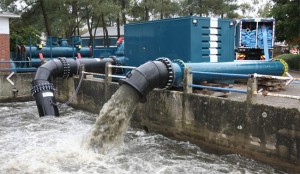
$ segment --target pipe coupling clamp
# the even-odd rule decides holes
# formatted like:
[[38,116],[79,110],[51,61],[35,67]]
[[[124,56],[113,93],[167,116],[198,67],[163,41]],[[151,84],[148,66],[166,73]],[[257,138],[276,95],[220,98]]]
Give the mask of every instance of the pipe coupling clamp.
[[164,63],[167,68],[168,74],[168,80],[164,88],[162,89],[167,89],[171,88],[175,79],[175,75],[173,74],[175,74],[173,69],[171,60],[167,58],[163,57],[161,57],[155,60],[162,62],[163,63]]
[[54,92],[55,90],[54,85],[51,83],[46,83],[42,84],[39,84],[32,86],[31,92],[33,97],[36,93],[38,93],[42,91],[48,90]]
[[70,73],[70,68],[71,70],[70,66],[65,57],[61,57],[59,58],[58,58],[61,62],[63,66],[63,74],[62,78],[64,79],[69,77]]

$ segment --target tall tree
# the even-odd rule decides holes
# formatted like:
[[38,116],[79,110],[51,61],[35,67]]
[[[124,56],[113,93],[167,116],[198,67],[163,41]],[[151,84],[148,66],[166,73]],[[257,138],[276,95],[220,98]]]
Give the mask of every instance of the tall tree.
[[17,10],[17,6],[15,2],[15,0],[0,0],[0,10],[4,11],[13,12]]
[[156,0],[156,3],[154,3],[154,15],[153,15],[155,19],[160,19],[169,18],[173,17],[178,16],[178,11],[180,10],[180,6],[178,2],[177,1],[169,0]]
[[45,26],[47,33],[48,36],[52,36],[52,31],[50,26],[50,24],[51,26],[50,21],[48,17],[48,14],[45,4],[44,0],[39,0],[39,2],[42,12],[45,25]]
[[271,13],[275,19],[276,21],[276,37],[278,41],[283,41],[285,40],[289,42],[289,43],[296,44],[300,45],[300,1],[298,0],[273,0],[274,4]]
[[245,17],[249,17],[250,13],[251,12],[255,9],[251,6],[252,5],[247,2],[245,2],[239,5],[239,9],[241,10],[243,16]]
[[230,16],[238,16],[234,12],[237,8],[236,0],[182,0],[181,3],[181,7],[183,7],[181,15],[193,15],[206,16],[217,15],[221,17]]
[[119,2],[121,5],[121,9],[122,23],[125,24],[126,24],[126,7],[130,4],[128,2],[130,1],[123,0],[119,0]]
[[[115,24],[119,15],[120,9],[120,7],[112,1],[108,0],[95,1],[93,0],[83,0],[79,2],[81,7],[81,13],[86,16],[85,17],[86,22],[90,36],[90,45],[94,44],[92,42],[95,36],[97,28],[100,26],[104,27],[103,28],[104,44],[104,46],[108,46],[108,39],[107,24]],[[94,28],[94,33],[93,31]]]
[[80,27],[80,24],[82,20],[78,14],[78,0],[65,0],[61,1],[43,0],[22,0],[23,7],[19,10],[22,12],[22,20],[24,21],[24,25],[33,25],[42,32],[46,32],[48,36],[51,35],[62,37],[69,37],[75,34],[75,29]]
[[120,26],[125,24],[127,23],[127,19],[126,14],[128,10],[129,12],[130,6],[130,2],[132,1],[128,0],[114,0],[114,3],[118,6],[120,7],[120,13],[121,14],[117,15],[116,22],[117,28],[117,32],[118,38],[119,38],[121,34],[120,33]]
[[272,17],[271,15],[272,5],[270,1],[267,2],[261,6],[258,10],[258,15],[261,17],[267,18],[268,17]]

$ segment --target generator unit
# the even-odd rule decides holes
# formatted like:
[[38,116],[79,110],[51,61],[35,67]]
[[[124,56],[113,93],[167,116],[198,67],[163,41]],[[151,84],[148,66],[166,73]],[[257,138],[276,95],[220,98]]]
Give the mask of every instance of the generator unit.
[[171,60],[180,59],[186,62],[190,62],[194,63],[201,62],[230,62],[234,61],[234,21],[231,19],[225,19],[211,18],[192,16],[184,17],[151,21],[140,23],[133,23],[125,25],[125,57],[127,58],[125,64],[133,66],[138,66],[149,60],[152,60],[158,57],[169,57]]

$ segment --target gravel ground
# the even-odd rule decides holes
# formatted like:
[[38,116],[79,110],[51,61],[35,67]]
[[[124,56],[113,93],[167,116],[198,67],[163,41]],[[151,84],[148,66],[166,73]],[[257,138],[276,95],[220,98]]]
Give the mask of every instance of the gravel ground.
[[[264,96],[258,95],[257,99],[257,103],[262,104],[270,105],[278,107],[291,108],[296,108],[300,111],[300,100],[278,97],[268,96]],[[300,81],[293,81],[293,82],[286,86],[285,85],[285,90],[280,91],[276,92],[269,92],[271,93],[289,95],[300,96]],[[246,94],[234,93],[230,93],[228,96],[229,99],[241,101],[245,101],[246,99]],[[290,74],[295,78],[300,78],[300,72],[298,71],[290,71],[289,74]],[[239,84],[235,84],[232,88],[242,89],[246,89],[246,85]]]

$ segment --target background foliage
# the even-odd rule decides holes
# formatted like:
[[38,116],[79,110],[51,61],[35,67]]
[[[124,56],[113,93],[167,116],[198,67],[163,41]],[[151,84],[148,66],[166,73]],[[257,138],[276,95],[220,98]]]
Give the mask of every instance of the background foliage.
[[276,59],[281,59],[285,60],[287,64],[288,64],[290,69],[295,70],[300,70],[300,54],[283,54],[278,56],[277,55]]
[[[12,25],[11,31],[16,33],[20,32],[20,27],[22,31],[30,30],[22,33],[40,32],[44,32],[49,35],[68,38],[73,35],[79,35],[83,32],[82,28],[89,32],[91,39],[95,34],[94,28],[103,27],[104,36],[107,35],[107,26],[120,26],[130,22],[143,21],[168,18],[191,15],[233,18],[250,17],[249,14],[255,10],[253,5],[259,5],[260,1],[258,0],[245,1],[238,5],[237,0],[55,0],[0,0],[0,8],[5,11],[21,13],[22,15],[21,19],[15,19],[12,23],[17,20],[18,25]],[[300,0],[268,0],[265,4],[259,7],[257,14],[261,17],[274,17],[276,21],[276,37],[278,41],[285,41],[295,45],[300,43]],[[237,10],[243,15],[238,15]]]

